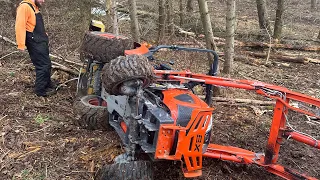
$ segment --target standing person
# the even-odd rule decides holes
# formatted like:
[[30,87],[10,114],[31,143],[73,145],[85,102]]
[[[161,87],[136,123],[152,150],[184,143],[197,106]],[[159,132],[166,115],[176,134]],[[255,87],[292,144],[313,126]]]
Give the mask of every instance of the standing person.
[[16,37],[17,45],[19,50],[23,51],[27,48],[30,57],[32,62],[35,67],[36,74],[35,89],[35,95],[45,97],[56,93],[55,88],[51,80],[51,61],[49,57],[48,37],[45,31],[43,19],[39,9],[44,2],[44,0],[23,0],[19,5],[17,9],[16,21],[15,25]]

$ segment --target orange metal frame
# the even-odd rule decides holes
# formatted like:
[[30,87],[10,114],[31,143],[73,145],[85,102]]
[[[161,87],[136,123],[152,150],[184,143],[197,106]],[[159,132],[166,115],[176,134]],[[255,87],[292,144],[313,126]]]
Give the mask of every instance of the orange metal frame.
[[145,43],[144,43],[140,45],[141,46],[134,49],[126,50],[125,51],[125,55],[133,55],[131,54],[139,55],[143,55],[148,53],[149,51],[149,44]]
[[[316,148],[320,150],[320,141],[306,135],[294,131],[286,126],[286,118],[289,109],[301,113],[318,118],[320,119],[320,114],[309,109],[303,109],[291,106],[288,102],[293,101],[297,101],[307,104],[311,107],[316,107],[320,109],[320,99],[313,98],[296,92],[291,91],[286,88],[256,81],[246,80],[237,80],[192,73],[188,71],[176,71],[154,70],[159,81],[174,81],[185,82],[190,81],[219,86],[238,88],[252,91],[269,98],[275,99],[276,101],[268,142],[264,153],[256,153],[240,148],[229,146],[223,146],[215,144],[210,144],[205,153],[202,155],[202,146],[199,148],[199,144],[204,142],[204,135],[208,124],[206,118],[211,117],[212,109],[208,108],[196,110],[192,115],[191,119],[187,127],[183,127],[172,125],[161,125],[158,137],[158,145],[157,143],[155,158],[159,159],[180,160],[184,158],[185,165],[184,172],[186,177],[193,177],[201,175],[202,161],[202,156],[246,164],[255,164],[263,167],[270,172],[286,179],[316,179],[291,169],[282,166],[276,163],[278,159],[280,147],[283,138],[290,138]],[[169,155],[175,131],[178,131],[178,141],[176,153],[173,155]]]

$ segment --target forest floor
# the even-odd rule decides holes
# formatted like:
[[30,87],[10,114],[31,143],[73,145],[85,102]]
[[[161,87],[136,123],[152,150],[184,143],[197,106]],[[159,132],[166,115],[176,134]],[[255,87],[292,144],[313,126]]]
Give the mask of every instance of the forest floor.
[[[103,164],[110,164],[115,157],[124,151],[116,132],[91,131],[80,129],[71,123],[75,116],[72,107],[75,97],[76,85],[74,81],[61,88],[56,95],[46,98],[41,98],[34,95],[32,85],[35,78],[34,68],[27,55],[19,55],[17,53],[0,60],[0,178],[4,180],[14,179],[19,180],[66,180],[93,179],[96,172]],[[235,146],[258,152],[264,152],[272,119],[272,107],[266,106],[257,106],[233,104],[224,104],[214,103],[215,110],[212,137],[212,143]],[[243,62],[235,61],[234,71],[230,77],[241,79],[252,79],[283,86],[289,89],[315,97],[320,98],[320,64],[306,63],[308,64],[288,63],[284,66],[278,63],[273,63],[269,66],[248,64]],[[319,150],[290,140],[284,141],[280,151],[279,163],[320,179],[320,161]],[[259,167],[252,165],[246,166],[218,160],[204,159],[203,166],[203,175],[197,179],[209,180],[214,179],[281,179]],[[188,55],[184,53],[175,53],[173,57],[177,62],[174,67],[178,69],[186,68],[196,72],[205,72],[205,64],[203,60],[208,56],[196,54]],[[179,163],[165,161],[154,163],[155,180],[177,180],[184,179],[180,169]],[[305,116],[290,112],[289,117],[290,124],[298,130],[311,135],[320,140],[320,126],[315,122],[310,122]],[[256,99],[267,100],[254,94],[239,89],[222,89],[225,96],[231,98]],[[307,22],[306,16],[302,15],[304,23],[302,33],[311,35],[302,36],[310,40],[316,28],[312,25],[312,21]],[[256,25],[257,21],[253,21],[255,14],[243,14],[242,19],[247,19],[239,22],[243,27],[250,28],[247,23]],[[54,78],[62,83],[74,77],[66,73],[54,70]],[[295,51],[294,53],[313,58],[320,59],[319,52],[309,52]],[[320,45],[319,44],[300,38],[295,43]],[[12,51],[0,52],[1,58]],[[239,35],[238,39],[245,39],[244,35]],[[255,113],[257,109],[264,114]],[[222,61],[220,67],[224,66]],[[241,52],[242,48],[236,51]]]
[[[1,61],[0,66],[0,113],[1,140],[0,145],[0,170],[2,179],[42,179],[91,179],[97,169],[106,163],[112,163],[113,158],[123,152],[120,142],[115,132],[90,131],[78,128],[72,124],[72,120],[75,116],[72,107],[75,91],[75,83],[69,83],[67,87],[63,87],[56,95],[46,98],[40,98],[34,95],[32,85],[34,78],[33,65],[27,60],[21,61],[21,58],[14,59]],[[255,115],[255,109],[248,105],[231,104],[227,105],[215,104],[213,132],[212,137],[212,143],[242,147],[257,152],[264,152],[272,117],[272,107],[260,106],[254,107],[266,112],[262,115]],[[235,78],[243,78],[243,73],[247,78],[283,85],[291,89],[319,98],[319,90],[320,65],[312,64],[297,64],[291,63],[288,68],[278,67],[252,66],[239,62],[235,62],[236,66]],[[319,150],[288,140],[281,146],[280,163],[320,178],[320,161]],[[202,178],[197,179],[256,179],[261,178],[274,180],[275,176],[254,165],[250,166],[239,165],[222,161],[205,159]],[[169,162],[156,162],[155,167],[155,178],[160,179],[183,179],[181,174],[180,165]],[[306,117],[292,113],[290,124],[300,131],[308,133],[319,139],[320,126],[316,123],[308,122]],[[256,98],[256,95],[235,89],[225,89],[227,97],[240,98]],[[60,76],[60,80],[69,78]]]

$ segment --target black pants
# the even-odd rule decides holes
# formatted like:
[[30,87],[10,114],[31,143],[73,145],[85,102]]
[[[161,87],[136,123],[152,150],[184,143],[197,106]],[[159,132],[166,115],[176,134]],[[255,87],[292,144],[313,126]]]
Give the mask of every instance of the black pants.
[[31,60],[35,67],[36,74],[35,89],[35,93],[38,95],[44,95],[45,93],[47,88],[50,87],[51,83],[51,77],[50,79],[51,73],[51,61],[49,57],[49,51],[48,42],[42,41],[44,42],[36,42],[29,33],[27,33],[26,42],[26,44]]

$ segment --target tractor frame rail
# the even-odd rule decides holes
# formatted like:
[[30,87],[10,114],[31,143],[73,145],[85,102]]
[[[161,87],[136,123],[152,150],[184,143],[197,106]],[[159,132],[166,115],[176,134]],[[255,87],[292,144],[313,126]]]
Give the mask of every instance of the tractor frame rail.
[[[230,146],[223,146],[215,144],[210,144],[203,156],[206,157],[246,164],[255,164],[263,167],[268,171],[276,175],[286,179],[317,179],[277,164],[281,144],[284,139],[292,139],[302,143],[306,144],[315,148],[320,149],[320,141],[308,135],[296,131],[289,126],[286,125],[288,110],[291,110],[320,119],[320,99],[315,98],[299,93],[295,92],[283,87],[252,80],[239,80],[193,73],[189,71],[178,71],[154,70],[157,78],[162,81],[166,80],[171,81],[179,81],[181,84],[189,82],[193,82],[201,84],[208,85],[227,87],[243,89],[256,92],[256,93],[276,101],[269,136],[267,143],[266,148],[264,153],[255,153],[248,150]],[[300,106],[296,106],[291,103],[294,102],[302,105]]]

